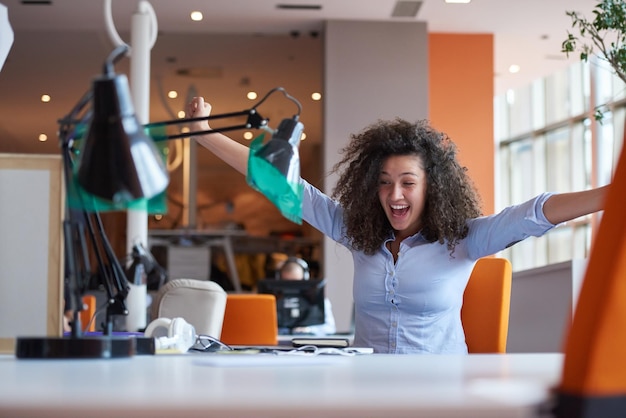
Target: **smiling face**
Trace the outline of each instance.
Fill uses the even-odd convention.
[[[390,156],[384,161],[380,175],[378,193],[379,199],[385,213],[392,227],[396,232],[396,238],[401,240],[418,232],[422,227],[422,216],[426,202],[427,180],[421,157],[414,155],[401,155],[399,156]]]

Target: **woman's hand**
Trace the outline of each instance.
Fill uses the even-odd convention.
[[[210,151],[216,156],[244,175],[247,173],[247,163],[249,150],[247,146],[233,140],[219,132],[193,136],[196,142]],[[205,102],[203,97],[194,97],[187,106],[187,118],[199,118],[209,116],[211,111],[211,105]],[[206,131],[211,129],[207,120],[194,121],[190,123],[190,128],[192,132]]]
[[[211,105],[205,102],[203,97],[194,97],[190,102],[187,107],[187,117],[190,118],[205,117],[210,115],[211,109]],[[207,120],[203,120],[199,121],[191,122],[191,131],[202,131],[210,129],[209,124]]]

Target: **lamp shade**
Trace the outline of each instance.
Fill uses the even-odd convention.
[[[299,142],[304,129],[303,124],[295,119],[283,119],[271,140],[256,152],[256,156],[265,160],[273,166],[289,181],[297,181],[300,175],[300,164],[298,148]]]
[[[88,192],[98,197],[118,203],[131,201],[141,198],[150,198],[164,191],[169,181],[169,177],[163,160],[151,138],[144,133],[144,129],[137,119],[131,100],[127,78],[123,75],[105,75],[94,79],[92,88],[93,94],[92,102],[93,116],[87,131],[81,154],[81,158],[78,170],[78,182]]]
[[[298,146],[303,130],[303,124],[295,118],[282,120],[276,132],[267,143],[262,144],[263,137],[256,138],[250,145],[250,151],[248,161],[247,181],[250,186],[264,194],[281,212],[284,216],[293,222],[301,224],[302,220],[302,205],[303,187],[300,181],[300,163]]]

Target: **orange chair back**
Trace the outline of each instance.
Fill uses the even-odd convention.
[[[512,268],[508,259],[487,257],[478,260],[471,275],[465,291],[461,316],[469,353],[505,353],[508,333],[512,276]]]
[[[90,322],[96,311],[96,306],[97,304],[95,295],[84,295],[82,300],[83,302],[83,309],[80,313],[80,319],[82,328],[84,332],[91,332],[95,331],[96,324],[95,320],[87,327]]]
[[[220,340],[229,345],[277,345],[277,338],[278,332],[276,306],[276,300],[274,295],[264,294],[228,294],[227,297],[221,336]]]

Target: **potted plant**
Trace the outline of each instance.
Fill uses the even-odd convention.
[[[580,60],[587,62],[590,56],[594,55],[608,62],[618,77],[626,84],[626,0],[601,0],[593,10],[594,19],[590,20],[578,12],[570,11],[565,13],[572,18],[572,28],[577,30],[578,36],[568,31],[568,37],[562,44],[562,51],[568,55],[577,51],[580,53]],[[602,106],[595,108],[595,119],[601,122],[603,114]]]

